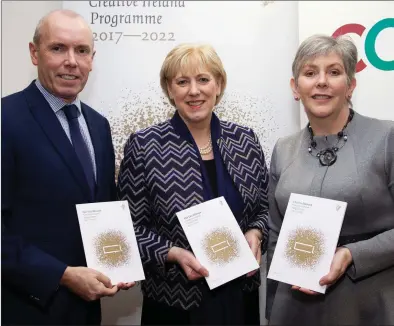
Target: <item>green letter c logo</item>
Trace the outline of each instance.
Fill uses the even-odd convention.
[[[375,47],[377,38],[380,32],[385,29],[390,27],[394,28],[394,18],[387,18],[382,20],[377,23],[372,27],[367,35],[365,42],[365,53],[370,63],[378,69],[385,71],[389,71],[394,70],[394,60],[390,61],[385,61],[378,57]]]

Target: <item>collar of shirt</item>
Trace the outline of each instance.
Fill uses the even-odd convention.
[[[60,110],[66,105],[70,105],[75,104],[77,107],[79,112],[78,117],[82,113],[81,110],[81,102],[79,98],[78,97],[71,103],[66,102],[62,99],[55,96],[46,90],[37,78],[35,82],[35,83],[37,87],[43,95],[55,113],[56,115],[59,110]]]

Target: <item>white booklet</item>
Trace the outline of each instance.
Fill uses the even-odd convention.
[[[271,264],[268,274],[268,278],[293,285],[298,286],[322,293],[326,292],[326,286],[319,286],[319,280],[329,272],[331,263],[335,252],[347,205],[347,203],[328,199],[291,193],[290,197]]]
[[[177,216],[198,261],[208,270],[209,274],[206,280],[210,289],[213,289],[232,280],[258,268],[260,268],[233,214],[224,197],[220,197],[205,202],[182,211],[178,212]]]
[[[81,204],[76,205],[79,223],[88,267],[97,270],[110,278],[113,286],[120,282],[131,282],[145,279],[144,273],[138,248],[133,225],[127,201],[115,201],[108,202]]]

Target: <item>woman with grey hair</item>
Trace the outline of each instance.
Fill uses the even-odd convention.
[[[320,35],[315,35],[305,40],[300,46],[294,59],[291,86],[295,100],[301,100],[310,123],[299,133],[277,140],[271,160],[269,194],[269,232],[268,265],[271,262],[289,198],[292,192],[347,202],[348,204],[335,254],[328,275],[321,275],[320,285],[328,285],[326,294],[319,294],[308,289],[268,280],[267,312],[271,325],[297,322],[301,325],[346,324],[394,324],[394,122],[370,118],[353,111],[350,99],[356,86],[355,74],[357,59],[357,50],[352,41],[343,37],[336,38]]]

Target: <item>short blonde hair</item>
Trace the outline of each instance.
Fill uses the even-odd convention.
[[[195,69],[197,70],[206,68],[214,77],[221,87],[221,91],[216,99],[215,106],[219,103],[224,93],[227,82],[227,76],[221,60],[212,46],[208,44],[203,44],[199,45],[195,44],[180,44],[170,51],[167,55],[163,63],[160,73],[160,83],[163,91],[173,106],[175,106],[174,100],[169,97],[167,86],[179,72],[185,73],[190,71],[190,69]]]

